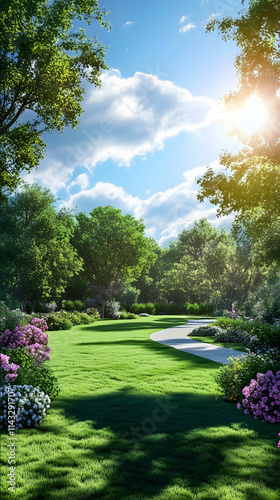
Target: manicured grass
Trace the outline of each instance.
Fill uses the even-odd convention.
[[[148,338],[152,332],[187,322],[184,316],[155,316],[135,320],[105,321],[82,327],[75,327],[70,331],[50,332],[51,364],[61,383],[61,393],[53,403],[50,412],[38,429],[17,431],[16,452],[17,465],[16,494],[7,494],[8,453],[6,433],[1,436],[2,498],[41,499],[170,500],[174,499],[221,500],[279,500],[280,474],[280,455],[277,445],[279,428],[271,424],[263,423],[243,414],[217,394],[217,389],[213,377],[221,365],[152,341]]]
[[[188,338],[191,338],[198,341],[216,345],[236,350],[247,353],[246,347],[241,343],[220,342],[218,342],[214,341],[214,336],[199,337],[195,336],[188,335]]]

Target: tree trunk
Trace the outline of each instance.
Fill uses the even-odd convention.
[[[100,315],[103,320],[104,318],[105,310],[106,300],[101,302]]]
[[[25,312],[26,310],[26,304],[24,290],[24,283],[22,283],[19,289],[19,294],[20,308],[22,312]]]

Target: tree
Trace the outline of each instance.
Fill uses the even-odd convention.
[[[220,21],[213,19],[208,25],[208,30],[219,29],[224,39],[233,39],[241,50],[235,62],[239,79],[238,89],[228,94],[224,99],[228,117],[233,110],[241,107],[250,96],[257,95],[265,105],[270,117],[267,125],[251,135],[245,135],[233,119],[229,123],[229,133],[237,135],[244,145],[236,156],[226,152],[221,156],[220,163],[225,167],[226,173],[215,173],[210,167],[206,173],[198,182],[201,188],[197,198],[201,201],[208,197],[210,202],[218,206],[218,216],[236,213],[236,224],[242,224],[247,235],[255,242],[258,249],[262,249],[263,260],[280,260],[280,205],[279,201],[280,171],[279,155],[280,151],[279,131],[280,117],[280,33],[279,29],[280,15],[280,6],[278,0],[251,0],[247,9],[239,14],[235,19],[227,17]]]
[[[109,26],[104,21],[97,0],[24,0],[1,0],[0,7],[0,186],[16,187],[20,181],[19,175],[22,170],[30,170],[38,165],[43,155],[45,144],[41,137],[43,131],[56,130],[62,132],[65,126],[71,126],[75,129],[78,123],[78,117],[82,111],[81,103],[83,98],[82,78],[94,85],[100,85],[99,77],[102,70],[107,68],[104,62],[104,49],[97,41],[87,37],[85,28],[73,29],[73,23],[77,20],[80,25],[84,23],[89,24],[95,19],[103,26]]]
[[[73,215],[65,209],[57,212],[54,205],[56,200],[49,190],[41,188],[37,185],[29,186],[24,184],[23,189],[9,196],[7,202],[3,204],[1,214],[0,231],[1,237],[0,244],[2,268],[0,285],[1,293],[10,292],[14,298],[20,301],[21,309],[25,310],[27,301],[31,302],[34,310],[35,301],[46,300],[56,300],[60,298],[65,289],[68,279],[75,273],[79,272],[82,266],[82,262],[77,253],[71,245],[70,240],[74,230],[74,222]]]
[[[120,294],[123,282],[131,283],[139,276],[143,268],[153,261],[154,256],[151,250],[148,239],[144,235],[145,227],[142,220],[137,220],[129,214],[122,215],[121,211],[110,206],[103,207],[99,206],[90,212],[89,216],[82,212],[76,215],[77,223],[73,243],[84,263],[84,270],[81,274],[81,279],[87,279],[91,286],[94,294],[100,302],[102,318],[103,318],[106,301],[113,297],[118,287]]]
[[[165,274],[161,282],[161,288],[167,299],[172,301],[209,302],[215,299],[216,305],[232,310],[233,302],[245,300],[250,290],[260,282],[261,272],[253,266],[251,253],[249,245],[238,246],[231,235],[223,229],[219,230],[211,225],[205,218],[195,222],[194,226],[189,230],[184,229],[178,237],[176,245],[180,260]]]

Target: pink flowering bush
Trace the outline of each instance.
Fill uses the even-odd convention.
[[[33,318],[27,325],[23,327],[19,323],[13,331],[7,330],[2,334],[0,336],[0,346],[7,349],[14,349],[18,347],[25,347],[36,363],[41,363],[46,360],[49,359],[50,347],[48,347],[48,334],[44,333],[48,328],[47,324],[44,319],[37,318]]]
[[[242,392],[245,397],[242,402],[237,404],[238,409],[243,409],[245,414],[250,414],[254,416],[254,418],[260,418],[264,421],[272,423],[280,423],[280,370],[275,374],[270,370],[264,374],[258,373],[257,376],[257,380],[252,379],[250,385],[243,388]]]
[[[13,382],[17,376],[17,371],[20,367],[21,366],[14,364],[16,363],[9,363],[9,361],[10,357],[1,353],[0,356],[0,369],[7,373],[5,376],[5,381],[9,382]]]

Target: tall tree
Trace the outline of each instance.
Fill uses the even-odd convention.
[[[82,25],[97,20],[101,26],[109,26],[104,21],[97,0],[12,0],[1,0],[0,5],[0,186],[16,187],[20,181],[19,175],[22,170],[29,170],[38,166],[39,160],[43,157],[45,144],[41,137],[42,132],[55,129],[62,133],[65,126],[71,126],[75,129],[78,123],[78,117],[82,111],[81,103],[83,96],[82,78],[95,85],[100,85],[99,77],[102,70],[107,68],[104,62],[104,49],[101,45],[87,36],[84,28],[74,29],[75,21]]]
[[[218,207],[218,215],[236,214],[236,222],[243,225],[246,232],[256,243],[258,248],[262,248],[263,260],[280,260],[280,164],[279,160],[280,146],[280,99],[279,95],[280,89],[280,6],[278,0],[251,0],[247,8],[240,13],[237,18],[226,17],[222,20],[213,19],[208,25],[208,31],[218,28],[225,40],[232,38],[240,49],[236,64],[239,81],[237,90],[229,93],[224,99],[227,113],[227,123],[229,127],[229,133],[237,135],[244,145],[236,156],[227,152],[221,156],[220,163],[226,168],[226,173],[215,173],[210,167],[206,173],[198,182],[201,188],[197,198],[201,201],[207,198]],[[266,107],[269,117],[266,125],[252,134],[246,135],[234,120],[228,120],[235,110],[241,108],[251,95],[257,96]]]
[[[74,230],[74,219],[72,214],[64,210],[57,212],[55,206],[55,199],[49,190],[43,189],[36,185],[30,186],[24,185],[23,189],[9,196],[8,201],[2,205],[0,228],[1,274],[0,287],[2,294],[7,290],[16,299],[20,301],[22,310],[25,310],[26,302],[30,301],[33,307],[38,300],[56,300],[60,298],[70,277],[81,269],[83,263],[70,243],[70,239]]]
[[[77,215],[77,223],[73,243],[84,263],[84,270],[81,274],[81,278],[88,281],[100,303],[102,317],[104,317],[105,304],[122,282],[133,282],[140,274],[143,268],[150,265],[155,257],[148,239],[144,235],[145,227],[142,220],[137,220],[129,214],[122,215],[121,211],[110,206],[103,207],[99,206],[90,212],[89,216],[82,212]]]

